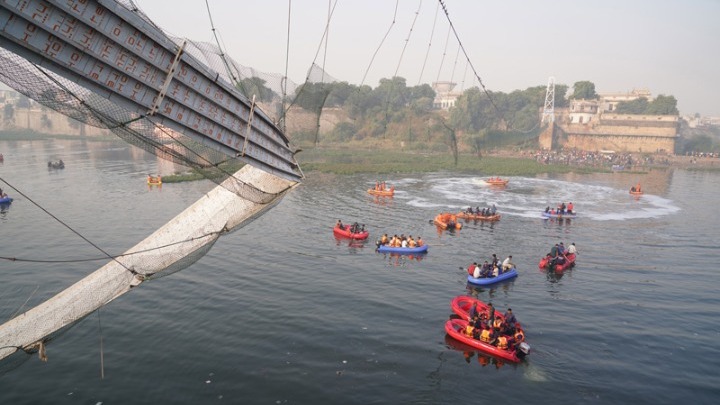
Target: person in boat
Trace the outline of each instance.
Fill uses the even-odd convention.
[[[511,308],[508,308],[504,315],[505,321],[507,328],[511,330],[512,331],[514,331],[516,326],[517,320],[514,314],[513,313]]]
[[[417,247],[417,242],[413,239],[411,235],[409,235],[408,240],[408,246],[409,248],[413,248]]]
[[[569,202],[567,206],[567,212],[568,214],[572,214],[574,209],[573,203],[571,202]]]
[[[474,323],[476,317],[477,318],[478,316],[477,303],[475,302],[473,302],[468,314],[468,321]]]
[[[383,234],[380,240],[380,244],[383,245],[385,245],[389,243],[389,240],[386,232],[385,234]]]
[[[490,276],[492,272],[492,268],[488,261],[486,260],[482,266],[481,270],[481,274],[480,272],[482,278],[486,278]]]
[[[477,267],[478,267],[477,262],[474,262],[470,265],[469,265],[467,270],[469,275],[473,275],[474,272]]]
[[[338,219],[336,223],[336,228],[338,228],[343,229],[344,227],[340,219]]]
[[[402,238],[401,243],[401,247],[406,248],[408,247],[407,240],[406,238]]]
[[[577,249],[575,243],[573,243],[575,242],[571,243],[567,250],[567,254],[577,254]]]
[[[512,262],[512,255],[509,255],[502,263],[502,268],[503,272],[508,271],[516,266]]]
[[[424,245],[424,241],[423,241],[421,236],[419,236],[417,242],[417,247],[420,247]]]
[[[486,315],[486,323],[490,329],[491,329],[495,319],[495,310],[493,305],[490,301],[487,306]]]
[[[566,251],[566,249],[563,242],[560,242],[558,246],[558,255],[565,255]]]
[[[639,181],[635,187],[635,191],[638,192],[642,192],[642,190]]]
[[[493,204],[490,210],[490,214],[488,215],[495,215],[496,213],[496,207],[494,203]]]
[[[492,277],[496,277],[500,274],[501,274],[500,268],[496,265],[494,265],[493,268],[492,273]]]
[[[550,208],[548,205],[545,210],[545,213],[549,213],[550,212]]]
[[[496,254],[492,254],[491,263],[491,268],[497,267],[499,262],[500,262]]]
[[[482,277],[482,272],[480,267],[476,265],[473,270],[472,277],[476,279],[478,279]]]
[[[557,257],[559,248],[559,244],[556,243],[551,249],[550,252],[550,256],[553,258]]]

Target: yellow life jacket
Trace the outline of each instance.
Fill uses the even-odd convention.
[[[465,332],[466,335],[470,337],[474,334],[473,333],[474,327],[472,325],[468,324],[466,327]]]
[[[504,336],[500,336],[498,339],[497,347],[501,349],[507,349],[507,338]]]
[[[480,339],[481,341],[486,342],[486,343],[490,341],[490,331],[491,330],[485,329],[481,332]]]

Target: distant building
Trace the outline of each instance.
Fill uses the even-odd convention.
[[[458,97],[462,95],[462,93],[453,92],[453,90],[457,84],[452,82],[444,81],[439,82],[432,82],[432,88],[436,94],[435,98],[433,102],[433,108],[438,109],[447,110],[455,106],[455,103]]]
[[[540,137],[540,147],[554,149],[562,147],[586,150],[611,150],[621,152],[659,152],[674,153],[679,127],[679,116],[667,115],[646,115],[620,114],[616,112],[618,103],[644,98],[652,102],[652,94],[646,89],[634,89],[629,93],[598,93],[598,100],[571,100],[567,109],[556,109],[556,124]]]

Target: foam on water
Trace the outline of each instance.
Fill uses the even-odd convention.
[[[495,204],[500,212],[504,215],[533,218],[539,218],[546,207],[554,208],[561,202],[573,202],[578,218],[602,221],[656,218],[675,213],[681,210],[672,201],[658,196],[646,194],[637,199],[629,195],[627,191],[600,185],[592,185],[560,180],[511,177],[507,187],[491,187],[480,177],[446,177],[428,176],[423,183],[406,180],[406,184],[415,186],[406,190],[407,205],[421,208],[436,208],[447,211],[457,211],[470,207],[486,207]]]

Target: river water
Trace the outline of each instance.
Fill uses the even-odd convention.
[[[22,353],[0,363],[0,404],[223,403],[311,404],[320,403],[606,403],[610,404],[715,403],[720,397],[720,302],[718,269],[720,221],[713,208],[720,199],[720,173],[663,169],[640,175],[626,173],[511,177],[507,189],[487,187],[482,180],[495,173],[460,174],[442,173],[391,176],[383,180],[396,186],[395,198],[373,198],[365,192],[378,179],[368,175],[342,176],[308,172],[308,179],[268,213],[237,232],[222,237],[205,257],[181,272],[145,284],[76,324],[47,346],[48,363]],[[0,321],[34,306],[105,264],[99,251],[58,222],[63,222],[109,253],[121,253],[148,235],[215,186],[208,181],[174,184],[147,189],[146,174],[171,174],[176,168],[124,143],[53,141],[0,142],[0,186],[16,201],[0,210],[0,256],[24,260],[0,260]],[[511,307],[525,327],[532,352],[523,364],[506,364],[473,351],[444,335],[453,296],[471,294],[502,309]],[[377,254],[373,244],[334,239],[331,229],[336,220],[365,223],[373,241],[383,233],[422,236],[430,246],[429,253],[418,258]],[[512,254],[520,275],[513,281],[485,289],[469,288],[464,269],[470,262],[491,257]],[[460,231],[440,232],[428,222],[439,212],[495,203],[503,218],[495,224],[467,223]],[[578,245],[577,266],[560,277],[538,270],[538,259],[559,241]],[[540,211],[561,201],[573,201],[579,218],[569,221],[541,220]],[[636,200],[627,190],[640,180],[647,194]],[[48,170],[47,161],[63,158],[64,170]]]

